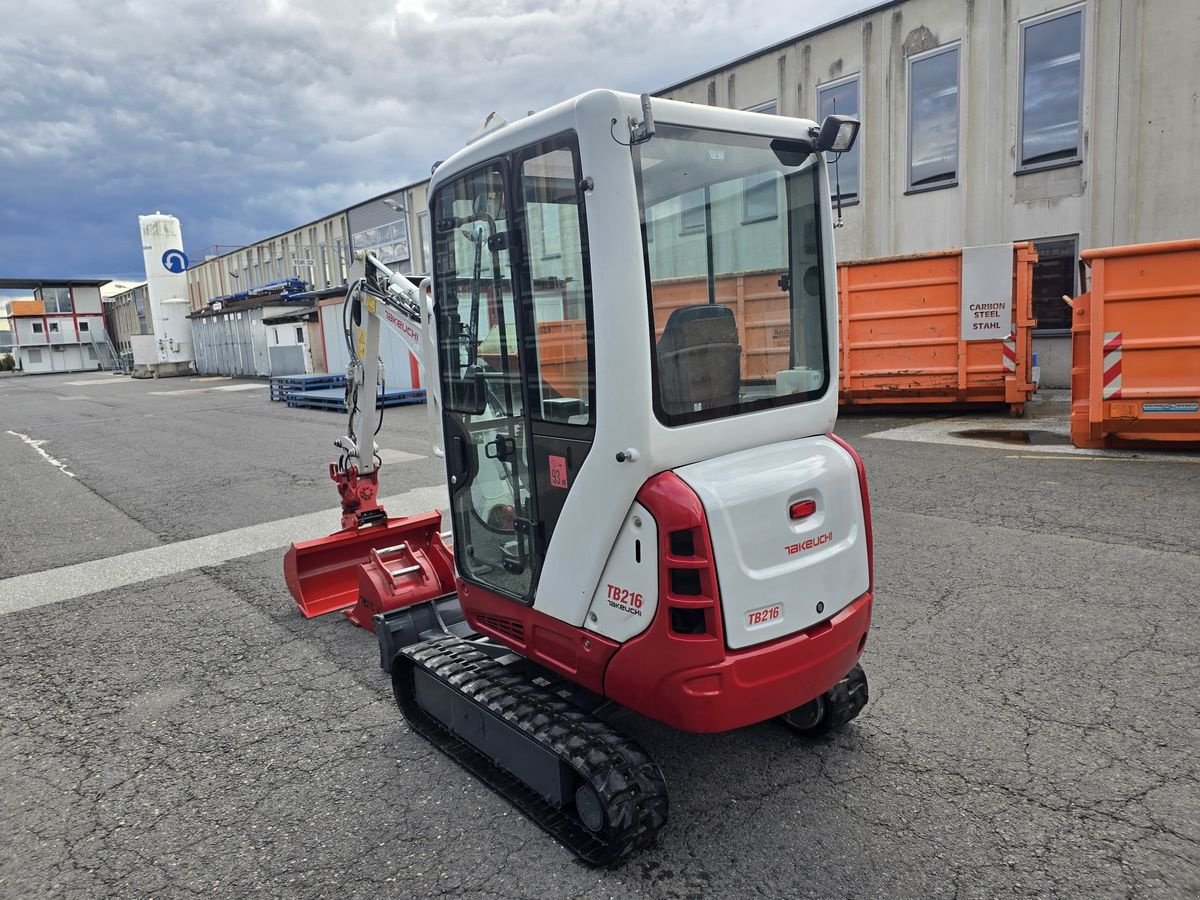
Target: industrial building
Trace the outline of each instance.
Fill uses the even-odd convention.
[[[353,252],[368,249],[403,273],[428,272],[430,235],[426,197],[427,180],[380,195],[309,223],[242,247],[212,247],[187,271],[189,299],[193,310],[200,310],[219,298],[242,299],[238,296],[270,284],[296,278],[318,291],[345,284]]]
[[[106,332],[99,288],[109,283],[109,279],[77,279],[31,278],[26,279],[0,279],[0,290],[30,290],[31,299],[6,299],[2,311],[11,339],[9,347],[18,368],[29,374],[94,370],[113,367],[115,356]]]
[[[132,338],[139,336],[154,335],[153,317],[149,313],[150,306],[147,281],[135,284],[121,285],[124,289],[113,292],[102,289],[102,302],[105,320],[110,339],[119,354],[132,361]]]
[[[345,285],[354,251],[369,250],[394,269],[409,274],[427,272],[430,264],[430,236],[425,181],[382,194],[326,217],[241,248],[211,248],[203,260],[186,271],[198,370],[206,374],[267,376],[343,369],[347,357],[342,338],[340,286]],[[420,388],[419,367],[402,342],[387,333],[382,347],[390,382],[396,389]]]
[[[1078,253],[1088,248],[1195,237],[1200,229],[1189,186],[1200,182],[1200,117],[1195,86],[1200,82],[1200,5],[1147,0],[1064,2],[1057,0],[894,0],[679,82],[658,93],[667,98],[816,119],[833,112],[855,116],[864,123],[857,145],[835,164],[844,224],[837,236],[838,259],[852,260],[1033,239],[1041,256],[1034,275],[1035,350],[1039,352],[1043,384],[1065,388],[1070,380],[1069,308],[1061,298],[1079,293]]]
[[[1197,218],[1187,185],[1200,182],[1200,122],[1194,85],[1200,82],[1200,6],[1151,0],[973,0],[891,0],[658,90],[655,96],[816,120],[831,112],[856,116],[864,125],[855,149],[830,163],[840,217],[836,255],[843,261],[1033,240],[1040,256],[1034,274],[1035,351],[1039,353],[1043,386],[1066,387],[1070,376],[1070,310],[1063,298],[1083,291],[1077,259],[1083,249],[1197,236]],[[280,235],[209,258],[187,273],[193,309],[242,288],[289,276],[298,276],[316,289],[344,283],[350,251],[374,249],[405,273],[429,271],[430,256],[425,180]],[[746,218],[774,215],[767,194],[748,190],[743,202]],[[676,213],[681,235],[704,220],[684,199]]]

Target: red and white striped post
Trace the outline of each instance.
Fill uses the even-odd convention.
[[[1003,368],[1006,374],[1015,374],[1017,365],[1016,355],[1016,337],[1015,333],[1011,333],[1003,342],[1002,355]]]
[[[1103,356],[1102,399],[1108,400],[1121,398],[1122,376],[1122,332],[1104,332]]]

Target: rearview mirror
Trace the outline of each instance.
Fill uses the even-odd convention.
[[[815,136],[815,149],[818,151],[840,153],[849,151],[855,142],[860,126],[859,121],[849,117],[832,114],[825,117]]]

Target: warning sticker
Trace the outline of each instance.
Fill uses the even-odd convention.
[[[550,486],[555,488],[568,489],[568,472],[567,461],[565,456],[549,455],[549,468]]]

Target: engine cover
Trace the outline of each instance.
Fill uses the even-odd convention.
[[[829,437],[823,435],[741,451],[676,469],[675,473],[693,489],[705,507],[715,557],[727,645],[732,649],[744,648],[793,634],[828,619],[870,589],[868,538],[857,467],[849,452]]]

